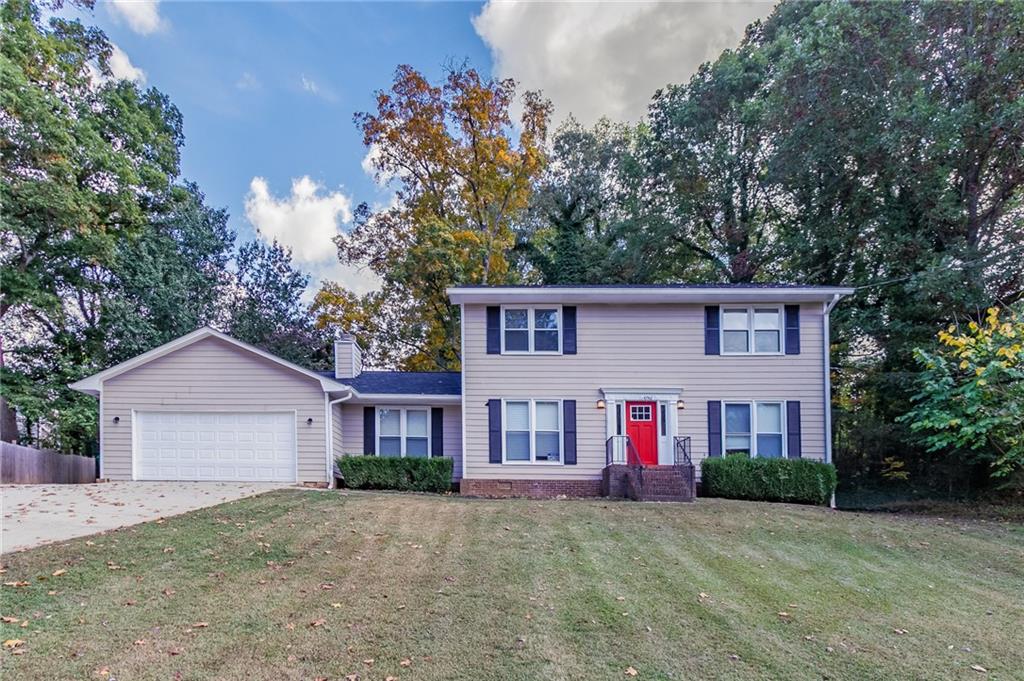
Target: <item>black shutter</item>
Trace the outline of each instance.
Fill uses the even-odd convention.
[[[708,401],[708,436],[709,444],[708,457],[722,457],[722,428],[721,415],[722,403],[719,401]]]
[[[500,399],[492,399],[487,401],[489,418],[488,431],[489,453],[489,463],[495,463],[500,464],[502,461],[502,445],[501,441],[502,433],[502,417],[501,412],[502,404]]]
[[[716,305],[712,306],[705,306],[705,355],[720,355],[720,336],[719,331],[720,325],[719,306]]]
[[[563,460],[565,465],[576,465],[577,461],[576,420],[576,400],[563,400],[563,445],[564,455]]]
[[[443,408],[434,406],[431,410],[431,457],[439,457],[443,456]]]
[[[488,306],[486,309],[486,354],[501,354],[501,334],[500,319],[501,311],[499,306]]]
[[[562,311],[563,331],[562,350],[563,354],[572,355],[577,354],[577,308],[574,306],[563,306]]]
[[[786,401],[787,415],[787,452],[788,458],[801,458],[802,454],[801,449],[801,434],[800,401]]]
[[[785,305],[785,354],[790,355],[800,354],[800,305]]]
[[[375,431],[376,421],[376,416],[375,407],[369,406],[365,406],[363,412],[363,446],[364,454],[376,454],[375,447],[376,435]]]

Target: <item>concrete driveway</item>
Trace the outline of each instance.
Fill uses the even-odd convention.
[[[100,532],[159,518],[171,516],[289,486],[282,483],[176,482],[140,482],[135,481],[89,484],[41,485],[0,485],[0,504],[2,508],[2,531],[0,535],[0,550],[4,553]]]

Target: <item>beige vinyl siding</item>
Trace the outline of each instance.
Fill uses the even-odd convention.
[[[343,445],[343,407],[344,403],[339,403],[331,406],[332,412],[332,457],[336,458],[343,455],[345,452]]]
[[[466,478],[591,479],[598,477],[605,464],[606,412],[595,407],[602,388],[644,390],[681,388],[686,407],[678,412],[678,435],[691,437],[695,463],[708,455],[707,408],[708,400],[800,400],[803,458],[824,458],[824,394],[822,356],[822,304],[801,304],[801,355],[705,356],[704,351],[704,306],[675,304],[641,305],[577,305],[577,355],[486,355],[486,305],[464,305],[463,383],[465,396]],[[488,418],[486,401],[493,398],[547,398],[576,399],[577,403],[577,465],[525,464],[500,465],[488,463]]]
[[[453,478],[457,480],[462,478],[462,456],[461,407],[457,405],[443,405],[443,455],[453,459]],[[342,403],[342,449],[345,454],[363,454],[363,407],[374,405]],[[399,406],[429,408],[431,405],[392,405]]]
[[[299,482],[326,482],[325,396],[319,381],[276,364],[253,353],[215,338],[205,338],[103,382],[103,449],[104,476],[117,480],[132,479],[132,411],[151,411],[295,412]],[[115,416],[121,417],[118,424],[112,423]],[[307,424],[308,417],[313,419],[312,425]]]

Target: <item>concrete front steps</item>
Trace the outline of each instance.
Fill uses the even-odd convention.
[[[603,470],[602,493],[605,497],[630,499],[638,501],[693,501],[696,496],[695,470],[693,464],[646,466],[611,464]]]

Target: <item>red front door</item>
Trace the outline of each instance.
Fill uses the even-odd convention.
[[[642,465],[658,465],[657,420],[656,402],[627,402],[625,406],[626,426],[626,432],[635,446]]]

